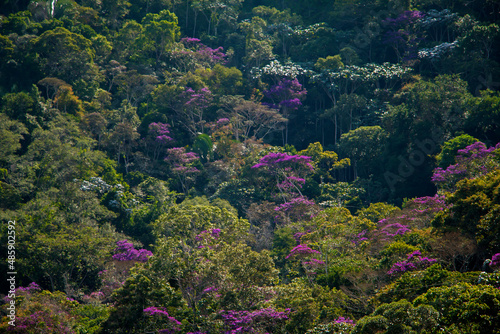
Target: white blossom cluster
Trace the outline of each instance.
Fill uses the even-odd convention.
[[[381,79],[389,80],[394,79],[400,79],[404,77],[413,70],[409,67],[404,67],[398,64],[387,63],[379,64],[370,63],[363,66],[348,65],[338,70],[334,71],[327,70],[313,77],[313,80],[318,81],[332,85],[332,81],[340,80],[342,79],[350,81],[372,82]]]
[[[112,187],[112,186],[108,184],[100,177],[92,177],[88,180],[90,181],[84,180],[80,186],[80,190],[85,191],[93,191],[102,194],[108,192]]]
[[[455,41],[451,43],[444,42],[431,48],[425,48],[418,51],[418,57],[424,59],[422,58],[427,58],[433,60],[437,59],[441,57],[450,51],[458,46],[458,41]]]
[[[433,9],[427,12],[424,17],[419,22],[422,27],[427,29],[432,26],[437,24],[444,23],[449,23],[454,21],[458,19],[458,13],[452,13],[449,9],[445,9],[440,11]]]
[[[267,65],[262,68],[255,68],[257,67],[252,68],[250,72],[253,79],[257,79],[264,75],[268,75],[281,78],[287,77],[288,78],[293,79],[300,75],[307,74],[308,71],[303,68],[299,65],[289,62],[282,64],[277,60],[273,60],[270,64]]]

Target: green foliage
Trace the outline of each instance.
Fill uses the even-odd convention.
[[[403,298],[402,300],[388,304],[384,304],[380,306],[370,315],[360,319],[352,333],[409,333],[437,333],[438,329],[436,327],[439,323],[440,314],[434,307],[427,305],[420,305],[416,307]]]
[[[464,134],[449,140],[444,143],[442,147],[441,152],[437,155],[436,159],[440,168],[446,169],[447,167],[456,163],[455,158],[456,154],[459,149],[463,149],[479,140],[469,135]]]
[[[452,286],[461,283],[468,283],[472,284],[477,283],[479,274],[477,272],[461,273],[444,269],[438,264],[434,264],[424,270],[415,272],[408,272],[404,274],[395,281],[386,286],[373,297],[372,302],[376,306],[382,303],[388,303],[397,302],[398,300],[405,299],[411,302],[419,296],[425,293],[432,288],[444,286]]]
[[[499,241],[497,237],[500,227],[498,218],[499,202],[500,198],[499,194],[500,174],[497,172],[492,172],[482,177],[474,179],[465,179],[458,183],[456,191],[448,197],[447,201],[454,206],[438,214],[432,222],[433,226],[437,228],[445,231],[458,228],[463,233],[475,239],[480,247],[479,251],[493,252],[500,247]]]
[[[199,135],[198,135],[193,143],[192,150],[199,155],[203,162],[206,162],[213,159],[213,146],[212,139],[206,134],[201,134]]]
[[[430,306],[439,311],[440,317],[438,323],[445,331],[450,332],[460,330],[464,330],[470,333],[498,333],[497,323],[498,323],[500,311],[500,290],[492,286],[486,285],[474,285],[467,283],[459,283],[453,286],[432,288],[424,294],[414,300],[414,305],[419,306]]]
[[[368,219],[374,223],[378,223],[381,219],[386,218],[393,214],[400,212],[399,208],[390,204],[384,203],[371,203],[369,207],[358,210],[356,213],[359,217]]]
[[[115,305],[111,312],[109,317],[102,327],[103,332],[124,333],[141,333],[148,329],[147,327],[148,323],[143,310],[150,306],[159,307],[165,307],[170,315],[174,317],[185,312],[185,306],[181,298],[180,293],[170,286],[167,278],[151,269],[151,265],[147,264],[144,267],[138,266],[133,269],[130,276],[122,287],[116,290],[113,296],[115,301]]]
[[[320,71],[323,70],[337,70],[345,66],[342,62],[341,57],[340,55],[336,55],[334,56],[328,56],[325,58],[318,58],[317,62],[314,65],[315,68]]]
[[[246,314],[240,330],[285,333],[495,333],[498,321],[498,275],[467,270],[490,270],[487,260],[500,251],[498,151],[491,153],[485,164],[472,158],[462,182],[452,182],[445,199],[430,181],[434,168],[454,165],[457,150],[479,140],[491,147],[500,141],[498,77],[500,72],[498,8],[496,1],[462,1],[244,0],[92,0],[25,1],[9,0],[0,4],[0,221],[0,254],[8,252],[9,220],[16,220],[16,281],[21,286],[34,281],[53,292],[18,289],[17,310],[18,332],[141,333],[172,329],[173,321],[163,314],[147,315],[143,308],[156,307],[178,320],[178,333],[222,333],[230,330],[225,314]],[[395,278],[386,274],[390,266],[417,249],[437,259],[439,264]],[[126,239],[155,252],[146,263],[135,264],[111,260],[116,241]],[[295,171],[296,166],[254,168],[269,152],[311,157],[311,171]],[[7,262],[0,263],[1,293],[7,292]],[[273,324],[266,313],[289,311],[288,318]],[[302,95],[277,85],[291,79],[301,87]],[[396,235],[382,233],[387,224],[401,228]],[[151,123],[161,123],[161,137],[149,129]],[[343,316],[355,321],[357,326],[340,321]],[[310,252],[297,256],[297,246]],[[0,332],[9,329],[3,317]]]
[[[71,84],[75,82],[79,79],[83,79],[89,81],[98,79],[97,69],[93,63],[94,52],[91,48],[92,42],[86,38],[79,34],[73,33],[62,27],[59,27],[45,32],[35,39],[33,43],[35,52],[39,55],[38,61],[46,76],[57,77]]]
[[[289,307],[293,311],[286,325],[287,333],[304,333],[307,329],[312,327],[316,324],[333,320],[346,313],[343,308],[346,307],[346,295],[339,290],[308,284],[305,279],[295,279],[289,284],[276,287],[276,300],[272,303],[278,307],[286,308]]]
[[[383,152],[382,150],[388,137],[386,131],[379,126],[373,126],[371,127],[360,127],[347,133],[342,135],[339,143],[339,147],[341,151],[346,153],[351,159],[355,174],[356,177],[359,170],[359,175],[365,177],[375,172],[380,165],[380,160]]]

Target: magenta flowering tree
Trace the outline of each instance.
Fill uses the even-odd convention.
[[[313,172],[313,168],[311,158],[307,156],[296,155],[292,155],[285,153],[274,153],[270,152],[259,160],[260,161],[251,168],[260,169],[273,178],[276,191],[275,196],[284,203],[275,208],[276,212],[283,217],[285,222],[289,222],[290,218],[302,219],[308,216],[310,217],[314,215],[314,202],[309,200],[302,194],[301,189],[305,181],[305,177],[309,174]]]
[[[178,332],[181,330],[182,323],[175,318],[169,315],[168,311],[163,307],[148,307],[143,310],[144,314],[148,317],[147,327],[147,331],[153,330],[159,332],[157,333],[172,334]]]
[[[285,203],[287,200],[298,196],[303,197],[303,196],[300,190],[305,182],[305,177],[313,171],[313,167],[311,163],[311,158],[306,156],[292,155],[285,153],[275,153],[271,152],[260,159],[258,163],[251,167],[255,169],[261,169],[274,178],[277,190]]]
[[[126,240],[117,241],[117,246],[114,251],[117,253],[112,256],[112,258],[117,261],[127,261],[146,262],[150,256],[154,255],[152,252],[145,249],[140,249],[138,250],[134,248],[133,244],[129,242],[125,239]]]
[[[316,254],[321,254],[320,252],[311,248],[305,244],[299,244],[291,250],[289,254],[286,257],[286,259],[297,257],[301,257],[301,258]]]
[[[164,123],[158,122],[154,122],[148,125],[148,132],[146,138],[143,138],[142,141],[144,148],[146,152],[153,160],[158,160],[166,152],[166,148],[173,142],[173,138],[170,135],[169,125]]]
[[[490,263],[490,267],[499,269],[500,267],[500,253],[498,253],[493,255]]]
[[[314,201],[308,199],[304,197],[295,197],[289,201],[279,205],[273,209],[278,214],[274,219],[287,223],[291,221],[297,221],[306,220],[312,218],[316,215],[319,210]]]
[[[417,250],[408,255],[407,259],[403,261],[394,263],[390,269],[386,274],[393,276],[397,276],[406,272],[409,271],[425,269],[427,267],[437,262],[437,259],[433,259],[426,257],[421,257],[421,251]]]
[[[234,311],[230,310],[226,311],[224,310],[220,312],[222,318],[226,324],[227,330],[223,333],[227,334],[246,333],[273,333],[278,332],[280,328],[284,325],[284,321],[287,320],[291,310],[286,308],[284,311],[277,311],[271,308],[265,308],[253,311]]]
[[[204,111],[211,105],[213,98],[213,94],[208,88],[204,87],[196,91],[190,87],[186,87],[179,97],[182,102],[179,112],[182,120],[181,121],[186,130],[194,137],[196,137],[198,133],[203,133],[204,127],[206,122],[204,119]]]
[[[273,85],[269,90],[264,91],[265,97],[271,102],[266,104],[273,108],[281,110],[283,117],[287,119],[285,129],[283,140],[283,145],[288,144],[288,119],[291,112],[296,110],[303,105],[301,101],[305,99],[307,91],[298,81],[296,78],[292,79],[284,78],[277,85]]]
[[[299,261],[301,267],[305,273],[305,274],[311,284],[319,269],[325,267],[325,262],[321,260],[314,258],[314,256],[322,255],[320,251],[312,249],[306,244],[299,244],[291,250],[285,259],[290,260],[294,259]]]
[[[199,234],[195,236],[195,239],[199,244],[198,248],[202,248],[207,247],[211,248],[217,243],[220,236],[221,230],[220,228],[213,228],[211,229],[202,231]]]
[[[411,60],[417,58],[418,50],[418,43],[422,38],[421,34],[418,29],[418,23],[425,15],[419,11],[405,11],[395,18],[388,18],[383,21],[389,29],[383,37],[383,43],[392,46],[399,61]]]
[[[183,72],[193,71],[199,68],[211,68],[217,64],[226,65],[228,58],[224,51],[223,47],[211,48],[205,45],[197,38],[185,37],[180,40],[179,46],[172,52],[171,56],[178,68],[182,68]]]
[[[368,237],[373,241],[377,241],[371,244],[380,246],[388,242],[392,242],[396,237],[405,235],[415,229],[424,229],[430,227],[434,218],[439,213],[450,207],[450,205],[446,203],[445,196],[436,194],[435,196],[428,196],[415,198],[406,202],[402,211],[398,212],[378,221],[376,229],[368,234],[361,237],[365,238]]]
[[[494,170],[500,167],[500,160],[498,156],[500,147],[500,143],[493,147],[487,148],[485,144],[479,141],[466,147],[457,151],[457,156],[455,157],[456,163],[449,166],[445,169],[439,167],[435,169],[431,180],[437,185],[440,190],[451,192],[456,191],[456,185],[460,180],[467,179],[473,179],[485,175]]]
[[[184,193],[188,191],[190,183],[194,180],[194,176],[200,172],[197,168],[193,166],[194,162],[198,160],[199,158],[197,154],[193,152],[186,152],[186,147],[175,147],[167,150],[168,154],[165,160],[171,167],[172,173],[178,177],[180,183]]]

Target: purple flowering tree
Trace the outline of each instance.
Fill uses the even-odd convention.
[[[107,299],[115,290],[123,286],[127,277],[129,276],[130,270],[137,262],[147,262],[149,258],[154,254],[150,251],[145,249],[136,249],[132,243],[125,239],[116,242],[116,247],[112,256],[113,262],[108,264],[105,269],[99,272],[98,275],[101,281],[101,286],[100,291],[93,292],[87,297],[89,301],[100,302]]]
[[[163,307],[148,307],[143,310],[144,314],[147,316],[148,320],[146,327],[148,331],[158,331],[158,333],[171,334],[178,332],[181,330],[182,323],[175,318],[169,315],[168,311]]]
[[[280,221],[286,223],[292,221],[296,221],[307,220],[314,217],[319,211],[318,205],[316,206],[315,202],[304,197],[295,197],[288,201],[275,207],[274,210],[277,214],[277,216],[275,216],[275,220]]]
[[[193,137],[196,137],[198,133],[203,133],[204,127],[206,122],[204,119],[204,111],[211,105],[213,98],[213,94],[208,88],[204,87],[196,91],[190,87],[186,87],[180,95],[181,105],[179,112],[182,119],[182,124]]]
[[[497,253],[493,255],[490,264],[489,262],[490,267],[494,269],[495,270],[500,270],[500,253]]]
[[[313,171],[313,167],[311,163],[311,157],[296,155],[291,155],[287,153],[275,153],[271,152],[260,159],[258,163],[251,167],[255,169],[261,169],[265,172],[273,177],[280,196],[285,203],[287,200],[298,196],[303,197],[303,196],[300,190],[305,181],[305,177]]]
[[[146,137],[142,139],[142,143],[147,154],[151,156],[153,160],[157,160],[166,152],[166,148],[173,142],[173,138],[170,135],[169,125],[164,123],[158,122],[154,122],[148,125],[148,133]]]
[[[151,255],[152,257],[153,253],[145,249],[138,250],[134,248],[133,244],[129,242],[125,239],[126,240],[117,241],[117,246],[114,251],[117,253],[111,257],[116,261],[125,261],[142,262],[146,262]]]
[[[224,332],[225,334],[248,333],[276,333],[284,325],[284,321],[287,320],[291,310],[287,309],[283,311],[277,311],[271,308],[266,308],[253,311],[234,311],[230,310],[226,311],[221,311],[220,313],[226,325],[227,330]]]
[[[425,269],[427,267],[437,262],[437,259],[433,259],[426,257],[422,257],[420,251],[416,250],[407,256],[406,260],[394,263],[390,269],[386,274],[393,276],[397,276],[409,271]]]
[[[210,68],[218,64],[225,65],[228,61],[227,57],[222,46],[214,49],[203,44],[198,38],[186,37],[180,40],[180,42],[170,55],[176,64],[183,72],[194,71],[199,68]]]
[[[325,262],[321,260],[313,258],[321,255],[320,251],[312,249],[306,244],[299,244],[291,250],[289,254],[286,257],[287,260],[294,260],[299,262],[301,267],[304,271],[310,283],[312,282],[319,269],[325,267]]]
[[[165,160],[171,167],[172,173],[178,177],[180,183],[184,193],[187,193],[190,183],[194,180],[194,176],[200,172],[197,168],[193,166],[193,163],[199,159],[197,154],[193,152],[186,152],[186,147],[175,147],[167,150],[168,154]]]
[[[288,221],[291,213],[292,217],[296,213],[302,215],[297,211],[306,206],[315,204],[309,200],[302,194],[301,189],[305,181],[305,177],[313,171],[312,161],[310,157],[298,155],[292,155],[285,153],[274,153],[270,152],[259,160],[260,161],[251,168],[262,170],[274,179],[275,188],[277,191],[276,197],[283,201],[282,205],[276,207],[275,211],[285,215]]]
[[[285,78],[280,80],[278,84],[274,85],[268,90],[264,91],[265,97],[271,102],[266,104],[273,108],[281,110],[281,113],[287,120],[285,124],[285,130],[283,140],[283,145],[288,144],[288,119],[291,112],[296,110],[303,105],[301,101],[305,99],[307,91],[298,81],[296,78],[292,79]]]
[[[444,169],[439,167],[435,169],[431,180],[437,185],[440,190],[445,191],[452,192],[456,190],[456,185],[460,180],[467,179],[473,179],[485,175],[494,170],[500,168],[500,160],[497,155],[500,151],[500,143],[493,147],[487,148],[485,144],[481,142],[476,142],[463,149],[458,150],[455,158],[456,164],[451,165]]]
[[[418,42],[422,39],[420,31],[418,29],[418,23],[424,16],[422,12],[418,11],[405,11],[395,18],[388,18],[382,22],[388,27],[388,30],[383,37],[383,43],[392,46],[399,61],[405,61],[415,59],[417,58],[418,48]]]

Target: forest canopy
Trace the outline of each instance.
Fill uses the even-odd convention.
[[[3,260],[0,264],[0,331],[10,333],[168,333],[191,334],[226,333],[500,333],[500,65],[500,5],[498,1],[390,0],[343,1],[309,0],[54,0],[48,1],[10,0],[0,3],[0,250]]]

